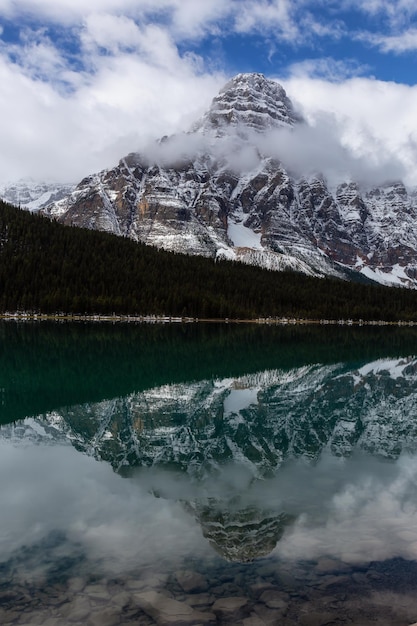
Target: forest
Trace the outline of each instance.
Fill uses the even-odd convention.
[[[270,318],[336,319],[400,321],[417,321],[417,290],[356,283],[330,278],[314,278],[293,272],[276,272],[229,261],[222,261],[167,252],[111,234],[76,227],[64,226],[48,218],[33,214],[0,201],[0,313],[20,311],[49,314],[62,313],[86,315],[103,314],[177,316],[205,319],[243,319]]]

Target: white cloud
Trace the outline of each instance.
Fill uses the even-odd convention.
[[[200,529],[192,517],[185,512],[180,504],[171,503],[147,493],[138,481],[124,479],[114,473],[110,466],[83,455],[68,446],[33,446],[13,448],[10,444],[2,443],[0,459],[0,486],[3,498],[0,514],[1,535],[0,540],[1,560],[6,560],[24,546],[34,546],[43,541],[45,545],[51,532],[62,532],[68,544],[59,548],[70,550],[75,545],[88,559],[93,570],[103,568],[113,574],[156,564],[164,559],[174,561],[185,556],[197,554],[201,557],[209,551],[207,542],[202,541]],[[52,564],[48,559],[37,558],[33,568],[38,576]]]
[[[332,115],[323,114],[316,117],[314,126],[302,125],[293,130],[285,130],[267,135],[261,147],[263,152],[280,159],[288,171],[297,176],[305,176],[322,174],[331,186],[347,180],[353,180],[366,187],[376,185],[403,178],[405,174],[405,167],[391,154],[378,153],[378,158],[365,156],[359,153],[342,138],[343,129]]]
[[[271,62],[279,52],[279,42],[283,40],[290,44],[324,36],[341,37],[345,32],[337,11],[319,19],[313,10],[324,5],[317,0],[215,0],[207,3],[190,0],[160,0],[157,5],[151,0],[37,0],[4,0],[0,7],[0,15],[21,24],[20,39],[11,44],[0,40],[0,131],[3,151],[0,157],[0,178],[5,179],[27,176],[78,180],[88,173],[114,164],[124,154],[142,147],[151,139],[188,129],[206,108],[228,77],[207,67],[207,60],[191,52],[180,53],[187,41],[214,34],[221,38],[231,33],[257,34],[265,37],[265,56],[269,49]],[[339,60],[323,57],[303,61],[291,67],[291,76],[284,82],[291,97],[298,102],[308,120],[326,135],[321,141],[327,150],[316,148],[316,158],[320,151],[325,165],[333,147],[338,167],[344,155],[355,172],[355,163],[369,162],[372,170],[379,166],[398,172],[405,166],[409,183],[416,183],[417,128],[415,123],[416,89],[399,85],[352,77],[370,69],[353,60]],[[409,29],[405,38],[374,34],[373,44],[385,51],[402,51],[417,46],[415,30]],[[392,15],[388,2],[377,0],[360,3],[355,0],[346,0],[339,8],[353,6],[369,15]],[[394,2],[398,14],[410,16],[414,4],[406,0]],[[58,33],[47,29],[51,22],[61,27]],[[252,153],[244,158],[244,162],[252,162]],[[287,150],[297,153],[294,142]]]
[[[128,152],[143,149],[151,140],[189,128],[208,106],[212,98],[226,80],[226,76],[201,73],[197,58],[180,57],[174,44],[160,27],[139,28],[124,20],[116,23],[131,34],[131,44],[140,47],[141,55],[121,50],[116,54],[104,57],[95,51],[103,31],[103,22],[94,21],[84,32],[92,35],[86,39],[94,71],[76,74],[62,67],[62,59],[46,46],[47,53],[37,67],[54,67],[58,79],[71,82],[72,92],[66,93],[38,78],[30,65],[21,67],[0,56],[0,77],[3,87],[0,96],[0,119],[15,121],[3,124],[0,168],[2,179],[11,180],[23,176],[77,181],[89,173],[112,166]],[[404,178],[407,184],[416,186],[417,126],[414,113],[417,105],[417,88],[363,78],[334,81],[310,78],[303,73],[304,67],[296,66],[292,77],[282,82],[310,125],[290,134],[281,132],[279,140],[255,145],[261,152],[279,157],[294,173],[320,171],[330,179],[339,179],[344,176],[376,183],[389,178]],[[238,164],[235,147],[223,144],[216,150],[226,155],[233,167],[246,169],[256,161],[254,150],[244,154]],[[169,145],[171,159],[175,150],[193,152],[199,148],[180,139]],[[330,65],[331,70],[343,72],[345,67]],[[111,46],[118,46],[117,28]],[[111,23],[104,20],[104,31]]]
[[[50,20],[60,25],[78,24],[90,17],[123,16],[140,24],[163,24],[177,41],[186,40],[198,40],[208,34],[224,35],[231,32],[244,33],[267,33],[273,40],[300,41],[313,35],[337,37],[342,24],[332,17],[329,24],[317,19],[313,15],[318,0],[211,0],[207,2],[192,0],[159,0],[157,4],[151,0],[91,0],[87,3],[83,0],[62,0],[58,3],[53,0],[6,0],[7,4],[0,7],[0,14],[12,19],[24,15],[40,21]]]
[[[353,7],[362,12],[372,16],[381,15],[387,17],[392,21],[396,23],[402,22],[406,22],[410,16],[417,13],[417,7],[414,0],[342,0],[341,5],[348,8]]]
[[[310,78],[298,72],[291,78],[283,82],[291,99],[295,102],[308,123],[289,130],[270,131],[265,135],[251,134],[252,148],[243,152],[237,136],[220,138],[214,146],[207,137],[199,136],[180,135],[161,145],[151,147],[147,153],[150,158],[165,164],[171,164],[179,158],[193,158],[200,151],[210,152],[218,159],[224,159],[233,170],[246,171],[256,167],[259,162],[260,155],[279,159],[290,172],[296,176],[323,174],[331,185],[346,180],[354,180],[367,187],[401,179],[410,186],[417,186],[416,164],[417,160],[417,126],[414,113],[417,103],[417,87],[411,87],[364,78],[355,78],[333,82],[326,80]]]
[[[367,20],[364,25],[364,30],[359,29],[355,32],[350,33],[351,39],[363,42],[378,48],[381,53],[402,53],[415,50],[417,46],[416,41],[416,29],[409,26],[417,15],[417,3],[413,0],[341,0],[340,9],[349,10],[353,8],[366,16]]]
[[[206,109],[211,99],[226,79],[224,75],[204,73],[202,60],[195,54],[187,53],[180,55],[174,37],[197,36],[215,20],[229,10],[230,2],[196,3],[190,0],[161,0],[156,11],[152,0],[100,0],[87,3],[83,1],[18,0],[0,7],[0,15],[22,18],[20,40],[0,46],[0,70],[2,78],[2,92],[0,96],[0,116],[6,126],[1,132],[3,152],[0,156],[0,177],[4,180],[25,176],[78,180],[88,173],[114,164],[126,153],[138,149],[145,141],[186,128]],[[47,27],[36,27],[36,23],[50,24],[50,19],[69,28],[49,36]],[[156,12],[165,18],[166,24],[145,21]],[[28,14],[38,21],[34,23],[25,21]]]
[[[317,16],[317,4],[322,4],[316,0],[243,0],[234,4],[234,30],[239,33],[257,33],[266,36],[273,42],[277,43],[284,41],[294,46],[300,45],[304,46],[311,45],[314,39],[324,37],[338,39],[347,33],[342,20],[338,19],[336,11],[325,16],[323,13]]]
[[[298,37],[299,31],[293,17],[293,8],[295,5],[287,0],[260,0],[257,2],[246,0],[241,3],[239,11],[235,14],[236,26],[237,32],[251,32],[255,30],[265,30],[278,29],[281,33],[285,33],[287,38],[294,37]]]
[[[301,124],[293,128],[270,130],[266,134],[261,134],[236,127],[232,133],[213,140],[209,135],[199,134],[178,134],[161,143],[152,143],[145,147],[142,152],[150,163],[157,163],[165,167],[172,167],[182,160],[193,160],[201,153],[210,155],[229,169],[240,174],[250,172],[257,169],[262,158],[272,158],[280,161],[290,174],[296,177],[323,175],[331,186],[336,185],[347,180],[353,180],[366,188],[404,178],[407,172],[405,166],[396,156],[381,149],[377,151],[378,157],[359,154],[355,147],[348,144],[342,137],[344,128],[332,114],[323,113],[316,116],[313,125]],[[248,140],[241,140],[244,134]],[[373,149],[377,139],[374,139]]]
[[[341,144],[355,157],[369,163],[375,172],[379,166],[386,167],[396,164],[395,171],[405,170],[405,182],[410,185],[417,185],[416,164],[417,126],[415,115],[417,104],[417,87],[379,81],[367,78],[354,78],[337,83],[295,75],[289,79],[282,81],[290,97],[297,103],[308,122],[313,126],[323,120],[323,115],[333,117],[332,125],[336,125],[335,133],[340,137]]]
[[[348,563],[387,559],[400,556],[409,559],[417,559],[417,508],[415,498],[415,487],[417,475],[416,458],[403,456],[396,464],[385,464],[375,459],[359,459],[339,461],[339,468],[336,461],[322,460],[314,470],[314,475],[304,476],[305,484],[310,485],[310,495],[301,485],[301,493],[291,483],[302,513],[295,524],[278,544],[275,553],[281,557],[292,559],[315,559],[325,554],[337,557]],[[301,495],[305,495],[304,506]],[[311,494],[315,497],[314,503]]]
[[[61,24],[76,23],[87,15],[95,13],[123,13],[130,11],[136,7],[139,9],[149,8],[151,4],[149,1],[137,0],[89,0],[88,3],[83,0],[61,0],[57,3],[56,0],[5,0],[0,9],[0,14],[13,19],[17,15],[29,16],[40,20],[47,19]]]
[[[64,93],[33,75],[28,75],[28,67],[21,67],[0,56],[0,77],[2,88],[0,95],[0,110],[2,146],[0,157],[0,169],[2,180],[12,180],[21,176],[76,181],[93,171],[114,165],[120,157],[139,148],[145,141],[186,128],[208,105],[213,95],[224,81],[222,76],[200,75],[192,58],[182,59],[163,37],[147,32],[144,45],[152,62],[131,54],[122,54],[112,57],[94,56],[92,60],[96,67],[94,73],[73,75],[69,72],[58,75],[72,81],[73,93]]]
[[[194,0],[177,0],[172,3],[172,30],[175,35],[180,38],[193,39],[198,39],[206,33],[217,34],[222,30],[221,21],[227,20],[233,12],[233,0],[210,0],[210,2],[197,2]]]
[[[362,34],[361,38],[371,44],[379,48],[383,52],[388,53],[386,52],[402,53],[417,50],[417,29],[411,28],[397,35],[386,35]]]
[[[3,51],[4,58],[11,58],[20,70],[33,79],[41,79],[51,83],[62,80],[62,72],[65,72],[67,68],[67,63],[59,50],[45,33],[45,29],[31,30],[33,29],[25,29],[21,32],[19,44],[7,45],[0,46],[0,52]]]
[[[212,0],[205,2],[190,0],[158,0],[158,4],[151,0],[88,0],[59,0],[5,0],[5,4],[0,7],[0,14],[10,18],[14,18],[20,15],[28,15],[37,20],[51,20],[55,23],[64,25],[73,24],[78,24],[90,16],[125,16],[142,24],[157,21],[161,18],[177,36],[189,38],[200,37],[207,29],[212,33],[213,26],[220,20],[238,10],[236,0]]]
[[[292,76],[315,78],[321,78],[333,82],[341,82],[353,76],[358,76],[366,73],[370,68],[366,65],[361,64],[354,59],[341,59],[337,60],[330,57],[323,57],[314,59],[306,59],[300,62],[295,63],[290,66],[289,71]]]
[[[90,49],[95,47],[105,49],[115,54],[122,50],[130,49],[139,47],[141,36],[140,30],[136,23],[130,18],[123,16],[116,16],[108,14],[93,14],[86,17],[84,24],[84,29],[81,38],[85,48]]]
[[[45,561],[35,551],[35,559],[27,559],[25,575],[31,575],[30,565],[38,576],[56,565],[47,552],[47,541],[51,532],[61,532],[67,543],[59,546],[58,557],[75,546],[87,560],[86,567],[114,575],[148,567],[177,566],[189,557],[205,559],[214,553],[198,524],[179,503],[201,499],[215,503],[219,511],[230,510],[230,501],[238,502],[241,509],[267,511],[268,515],[285,513],[295,517],[295,524],[289,525],[274,551],[275,555],[291,561],[313,559],[331,555],[351,563],[399,557],[417,559],[417,506],[416,501],[417,457],[403,455],[395,463],[359,454],[343,459],[324,454],[313,466],[303,459],[284,465],[275,476],[266,480],[253,482],[243,467],[227,466],[201,484],[193,484],[188,477],[145,468],[129,479],[115,475],[108,463],[100,463],[66,445],[28,445],[15,447],[2,441],[0,459],[0,486],[2,495],[0,544],[2,560],[18,555],[22,548],[42,545]]]

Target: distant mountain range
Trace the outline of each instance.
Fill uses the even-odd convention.
[[[163,139],[143,154],[134,153],[122,158],[117,166],[85,178],[74,189],[56,188],[48,202],[45,193],[36,200],[23,201],[16,188],[13,195],[10,187],[4,197],[9,201],[39,210],[65,224],[106,231],[169,250],[208,257],[233,259],[275,270],[292,269],[315,276],[364,277],[386,285],[417,286],[417,190],[408,190],[401,181],[391,181],[381,186],[365,188],[351,179],[331,187],[321,174],[289,172],[278,157],[280,143],[285,147],[284,138],[307,124],[298,114],[281,86],[259,74],[239,74],[229,81],[214,99],[208,111],[188,132]]]
[[[25,179],[12,183],[0,185],[0,198],[9,203],[15,206],[27,209],[31,211],[36,212],[44,208],[52,203],[62,199],[72,192],[76,185],[73,184],[61,184],[57,182],[37,182],[29,179]]]

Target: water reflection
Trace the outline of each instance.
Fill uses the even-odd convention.
[[[166,385],[112,400],[69,407],[2,427],[2,441],[64,446],[69,444],[84,454],[106,462],[146,493],[183,505],[196,519],[204,535],[222,556],[231,560],[247,561],[271,553],[282,537],[291,548],[276,548],[280,554],[301,556],[309,552],[316,557],[323,542],[334,553],[343,551],[343,557],[352,560],[363,558],[366,545],[371,547],[371,557],[404,554],[404,540],[395,540],[397,532],[412,539],[405,542],[409,555],[416,553],[417,537],[407,530],[415,520],[415,454],[417,443],[416,403],[417,399],[417,362],[412,356],[393,359],[382,359],[351,369],[345,364],[311,365],[285,370],[270,370],[235,378],[202,380],[196,382]],[[351,532],[359,549],[349,537],[339,540],[345,525]],[[18,465],[24,465],[34,452],[26,451]],[[317,530],[324,527],[329,535],[325,541]],[[39,473],[49,474],[43,463]],[[407,511],[404,521],[399,521],[403,510]],[[396,511],[397,523],[389,521]],[[371,537],[382,523],[376,538]]]
[[[142,368],[156,371],[162,349],[156,340],[156,361],[146,362],[153,352],[144,343],[142,361],[125,362],[121,370],[133,372],[114,397],[103,396],[105,387],[89,391],[89,402],[67,404],[47,393],[52,410],[28,412],[25,418],[0,427],[0,549],[0,620],[10,615],[17,598],[33,594],[34,621],[43,588],[65,588],[65,611],[53,613],[56,624],[74,622],[80,608],[77,593],[88,599],[81,608],[93,623],[107,623],[105,617],[94,615],[100,599],[115,612],[113,623],[173,624],[183,602],[193,609],[181,623],[243,623],[247,618],[285,624],[306,623],[298,615],[326,609],[332,602],[354,623],[363,624],[365,602],[371,602],[370,616],[379,602],[376,623],[409,623],[417,617],[417,602],[397,606],[392,597],[382,603],[379,593],[415,593],[413,562],[417,559],[417,361],[410,336],[373,347],[365,341],[344,344],[344,357],[328,348],[322,361],[315,360],[320,333],[310,345],[311,351],[274,330],[259,341],[266,360],[248,341],[248,362],[242,363],[243,346],[235,359],[226,350],[224,363],[214,369],[214,357],[190,376],[178,362],[149,379]],[[12,581],[15,595],[2,613],[2,589]],[[8,399],[15,397],[9,391],[19,386],[11,371],[4,375]],[[225,598],[245,597],[240,609],[221,608]],[[196,355],[208,338],[193,337],[187,347]],[[231,352],[245,333],[223,337]],[[79,397],[68,382],[63,397]],[[128,355],[130,348],[121,342],[115,353]],[[166,593],[178,603],[166,607]],[[366,595],[349,606],[347,598]],[[6,410],[24,407],[13,401]],[[116,604],[124,593],[124,609]],[[107,369],[112,359],[102,356]]]
[[[360,365],[382,358],[394,358],[402,354],[417,354],[417,333],[414,329],[382,328],[358,328],[272,327],[245,325],[147,325],[132,326],[120,324],[113,325],[0,322],[0,423],[5,423],[65,406],[94,403],[169,384],[216,378],[238,377],[246,374],[278,369],[287,370],[317,363],[332,365],[336,362]]]

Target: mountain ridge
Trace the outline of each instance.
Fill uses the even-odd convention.
[[[22,179],[15,182],[11,182],[0,185],[0,198],[4,201],[9,203],[15,206],[24,208],[32,212],[36,212],[55,202],[64,198],[74,190],[75,184],[70,183],[50,182],[44,181],[40,182],[30,179]]]

